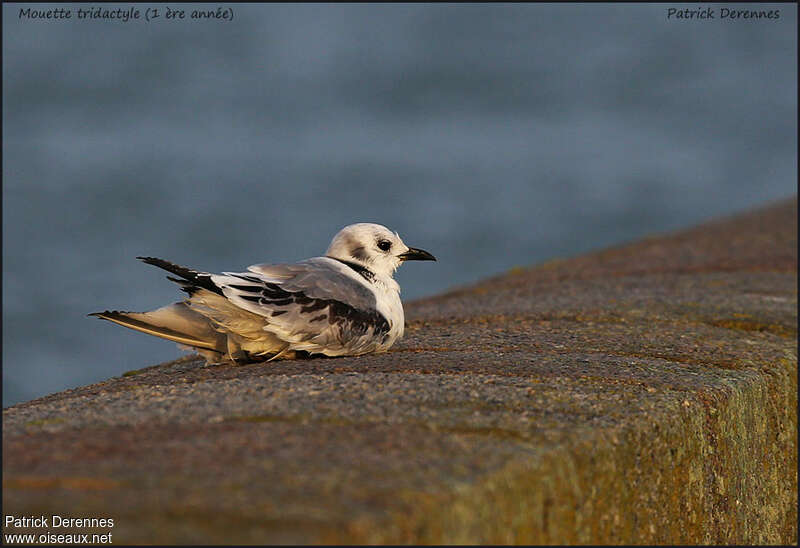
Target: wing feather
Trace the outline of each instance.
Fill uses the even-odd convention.
[[[328,258],[315,258],[293,264],[257,265],[250,266],[247,273],[226,272],[220,275],[212,275],[211,279],[229,301],[239,307],[266,318],[264,329],[291,343],[294,349],[314,351],[325,349],[327,354],[368,352],[374,349],[391,327],[386,318],[377,311],[375,295],[347,266]]]

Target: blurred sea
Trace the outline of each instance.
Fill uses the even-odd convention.
[[[149,254],[208,271],[237,270],[254,263],[292,261],[323,253],[336,230],[351,222],[376,221],[397,230],[407,243],[433,252],[440,262],[405,265],[397,274],[406,300],[438,293],[514,267],[572,255],[705,220],[795,194],[797,179],[797,13],[795,4],[737,5],[737,9],[780,10],[778,20],[667,20],[665,4],[364,5],[230,5],[234,21],[35,21],[18,18],[20,4],[3,4],[3,406],[179,357],[176,345],[86,317],[86,313],[110,308],[144,310],[181,299],[181,293],[157,270],[134,259]],[[143,11],[166,4],[136,4]],[[35,4],[37,8],[78,6]]]

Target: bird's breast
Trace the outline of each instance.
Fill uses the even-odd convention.
[[[382,284],[376,284],[376,308],[379,313],[384,316],[390,325],[390,329],[388,333],[387,343],[390,345],[396,340],[402,336],[404,331],[404,313],[398,289],[392,287],[388,287]]]

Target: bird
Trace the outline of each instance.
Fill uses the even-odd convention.
[[[376,223],[356,223],[344,227],[334,236],[324,256],[311,258],[290,264],[257,264],[247,267],[247,272],[226,272],[215,274],[191,269],[154,257],[136,257],[141,261],[169,272],[167,279],[178,284],[188,297],[181,301],[147,312],[109,310],[88,314],[144,333],[176,342],[181,348],[195,351],[203,357],[208,365],[230,364],[235,365],[284,359],[351,356],[385,352],[404,334],[404,316],[399,284],[392,278],[396,270],[405,261],[437,261],[432,254],[424,250],[407,246],[396,232]]]

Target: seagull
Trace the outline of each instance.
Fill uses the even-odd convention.
[[[176,277],[166,276],[189,295],[185,300],[147,312],[106,311],[88,314],[142,332],[176,342],[184,349],[195,350],[210,364],[237,364],[318,356],[353,356],[386,351],[404,334],[404,316],[399,286],[392,276],[402,262],[413,260],[436,260],[430,252],[406,246],[397,233],[381,225],[370,223],[357,223],[346,226],[336,234],[323,257],[315,257],[291,264],[258,264],[247,267],[248,272],[226,272],[215,274],[194,270],[154,257],[136,257],[144,262],[168,271]]]

